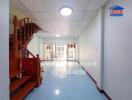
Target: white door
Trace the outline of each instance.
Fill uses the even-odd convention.
[[[64,44],[54,44],[53,47],[54,48],[53,51],[53,59],[56,60],[66,60],[66,55],[67,57],[66,52],[66,45]]]

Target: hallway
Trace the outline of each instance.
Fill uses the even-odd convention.
[[[52,62],[48,61],[43,63],[45,71],[44,75],[44,79],[42,85],[38,88],[34,89],[26,98],[26,100],[107,100],[105,96],[102,95],[104,94],[100,94],[92,80],[90,78],[80,66],[77,62],[73,62],[69,61],[69,62],[64,61],[60,61]]]
[[[132,0],[61,0],[1,0],[0,3],[0,30],[0,74],[0,90],[2,90],[0,93],[0,100],[132,100],[132,77],[131,79],[132,71],[132,21]]]

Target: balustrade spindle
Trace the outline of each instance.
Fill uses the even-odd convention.
[[[27,20],[27,32],[28,36],[27,34],[27,39],[31,38],[30,37],[29,33],[30,35],[29,28],[29,17]]]
[[[24,32],[23,31],[24,36],[23,34],[24,38],[24,40],[23,45],[26,41],[26,36],[25,25],[26,22],[24,18],[24,20],[23,30]]]

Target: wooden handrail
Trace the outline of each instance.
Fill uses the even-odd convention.
[[[30,55],[34,58],[38,58],[26,48],[23,48],[27,50]]]
[[[18,41],[18,43],[21,47],[22,48],[23,48],[28,51],[29,54],[34,58],[35,58],[37,57],[33,54],[24,46]]]

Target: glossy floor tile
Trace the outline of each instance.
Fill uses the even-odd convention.
[[[28,100],[107,100],[105,96],[102,94],[100,94],[96,88],[95,84],[93,82],[89,77],[79,65],[78,63],[74,62],[57,61],[55,62],[47,62],[43,63],[44,68],[45,72],[43,76],[44,77],[42,85],[38,88],[34,89],[25,99]]]

